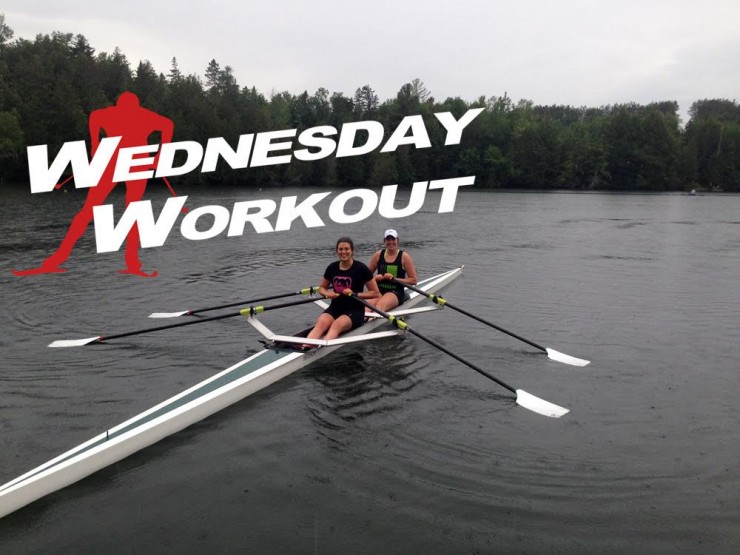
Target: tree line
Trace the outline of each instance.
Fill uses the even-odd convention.
[[[404,146],[391,153],[376,153],[339,159],[333,156],[315,161],[232,171],[223,163],[215,173],[194,172],[179,179],[206,184],[213,183],[258,187],[307,185],[350,188],[396,184],[407,186],[415,181],[475,175],[477,188],[496,188],[661,191],[694,189],[740,191],[740,105],[731,99],[696,100],[689,110],[689,122],[682,126],[675,100],[643,104],[629,103],[598,107],[542,106],[527,100],[514,101],[506,95],[466,101],[457,96],[438,103],[419,78],[402,85],[394,98],[381,101],[370,85],[359,86],[351,96],[321,88],[313,93],[272,92],[268,97],[252,87],[239,85],[230,66],[211,60],[202,76],[181,73],[175,57],[167,74],[158,73],[149,61],[141,61],[134,69],[119,48],[112,53],[96,52],[84,36],[57,32],[30,40],[15,39],[0,12],[0,183],[27,183],[26,146],[46,143],[55,154],[64,142],[87,138],[87,119],[91,111],[114,104],[120,93],[127,90],[139,95],[142,105],[175,121],[175,141],[192,140],[204,145],[210,137],[224,137],[234,148],[241,134],[329,125],[339,129],[346,121],[379,120],[389,135],[406,115],[422,114],[434,146],[422,149]],[[448,110],[458,118],[468,109],[481,107],[485,110],[466,128],[461,145],[443,146],[444,129],[431,114]]]

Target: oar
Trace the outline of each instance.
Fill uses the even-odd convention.
[[[231,313],[167,325],[154,327],[122,333],[105,336],[101,335],[94,337],[79,339],[61,340],[57,340],[48,345],[48,347],[71,347],[82,346],[94,343],[101,343],[108,340],[121,338],[130,336],[202,323],[239,316],[252,316],[265,311],[283,308],[314,302],[316,299],[303,299],[299,300],[270,306],[253,306]]]
[[[428,298],[433,302],[441,306],[445,306],[457,311],[478,321],[534,347],[547,354],[548,358],[563,363],[575,366],[583,367],[591,363],[587,360],[578,358],[557,351],[553,349],[544,347],[532,341],[518,335],[495,324],[454,305],[435,293],[429,293],[419,288],[403,283],[404,286]]]
[[[385,318],[393,325],[399,329],[404,330],[418,337],[426,342],[442,351],[486,377],[492,380],[516,395],[516,402],[521,406],[539,414],[550,417],[558,418],[569,412],[569,410],[539,398],[520,389],[516,389],[474,364],[464,359],[432,339],[425,336],[416,331],[411,329],[406,322],[398,318],[379,309],[368,302],[354,295],[350,295],[356,300]]]
[[[298,291],[279,294],[226,304],[211,307],[174,312],[169,313],[159,312],[150,314],[148,318],[171,318],[196,314],[209,311],[237,306],[241,306],[257,302],[261,302],[298,295],[312,295],[318,292],[318,286],[312,286]]]

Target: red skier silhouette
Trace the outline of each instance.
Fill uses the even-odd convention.
[[[115,106],[92,111],[89,120],[89,129],[91,137],[91,153],[93,157],[100,143],[102,131],[108,137],[121,137],[118,148],[148,145],[149,136],[158,131],[161,135],[160,140],[161,144],[171,142],[174,129],[174,123],[167,118],[140,106],[139,99],[134,93],[124,92],[119,97]],[[59,248],[38,267],[26,270],[12,270],[16,276],[66,272],[61,266],[69,257],[77,241],[82,237],[93,218],[93,207],[102,204],[117,184],[112,181],[118,154],[117,150],[97,185],[89,189],[85,204],[75,216]],[[138,225],[134,224],[127,236],[125,253],[126,269],[119,272],[146,277],[155,277],[157,272],[146,273],[142,271],[138,253],[140,244]],[[147,183],[146,179],[126,181],[126,207],[131,203],[142,199]],[[137,166],[136,171],[144,171],[157,168],[158,154],[151,165]]]

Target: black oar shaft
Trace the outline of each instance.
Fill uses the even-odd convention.
[[[414,330],[407,327],[404,329],[423,340],[479,373],[497,383],[503,387],[516,394],[516,389],[498,378],[446,348],[434,340],[420,334]]]
[[[260,306],[246,308],[239,311],[195,320],[191,320],[174,324],[159,326],[112,335],[102,336],[99,341],[121,338],[141,334],[168,329],[204,323],[212,321],[234,317],[242,315],[253,315],[260,312],[288,307],[315,302],[315,299],[311,298],[264,307]]]
[[[286,293],[246,300],[199,309],[189,310],[188,314],[192,315],[214,310],[247,305],[251,303],[268,301],[303,294],[313,294],[318,292],[318,286],[312,286],[298,291]]]
[[[434,340],[412,329],[402,320],[394,316],[379,309],[370,303],[358,297],[354,296],[355,299],[385,318],[395,326],[400,329],[405,330],[452,357],[460,362],[512,392],[516,394],[517,390],[513,387],[499,379],[491,374],[448,349]]]
[[[547,353],[547,349],[540,345],[515,333],[510,331],[450,303],[450,302],[438,295],[428,293],[423,290],[412,285],[403,284],[404,286],[425,296],[440,306],[446,306],[480,322],[506,334],[530,345],[546,353]]]

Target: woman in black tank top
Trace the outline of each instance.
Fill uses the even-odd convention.
[[[384,235],[385,248],[378,251],[373,255],[368,264],[370,270],[378,273],[373,277],[377,283],[382,297],[368,301],[373,304],[381,310],[386,311],[393,309],[403,303],[405,299],[405,291],[404,284],[417,285],[416,271],[412,257],[408,252],[399,249],[398,233],[393,229],[387,229]]]

